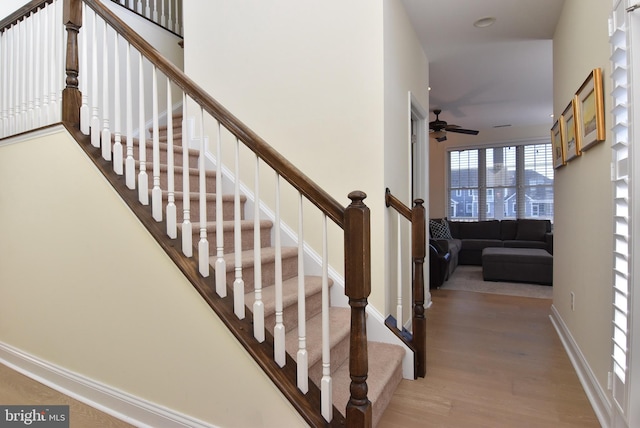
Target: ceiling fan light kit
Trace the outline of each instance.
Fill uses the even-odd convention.
[[[435,139],[439,142],[446,141],[446,132],[451,132],[464,134],[471,135],[477,135],[480,131],[462,128],[457,125],[449,124],[445,121],[439,119],[439,114],[441,113],[441,109],[434,109],[433,112],[436,116],[434,121],[429,122],[429,126],[430,136]]]

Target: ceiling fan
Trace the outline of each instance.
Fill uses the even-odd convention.
[[[477,135],[480,131],[461,128],[460,126],[451,124],[450,125],[445,121],[439,119],[439,114],[441,113],[441,109],[434,109],[433,112],[436,117],[434,121],[429,122],[429,130],[430,134],[436,141],[441,142],[447,140],[446,136],[446,132],[463,133],[461,134]]]

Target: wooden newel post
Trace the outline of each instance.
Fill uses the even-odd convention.
[[[413,342],[416,349],[415,368],[415,373],[416,377],[425,377],[426,373],[426,322],[424,306],[425,293],[424,268],[424,262],[426,254],[426,226],[424,202],[422,199],[415,199],[415,204],[412,210],[412,242],[413,274],[413,318],[412,322],[413,328]]]
[[[62,121],[68,122],[75,126],[79,127],[80,123],[81,94],[78,86],[79,64],[78,34],[82,24],[82,0],[65,0],[64,4],[63,21],[68,35],[66,51],[66,86],[62,94]]]
[[[366,319],[365,311],[367,304],[367,300],[371,290],[370,216],[370,211],[363,201],[366,197],[365,192],[355,191],[348,195],[352,202],[345,210],[344,224],[345,234],[345,293],[349,299],[349,304],[351,308],[351,323],[349,364],[351,381],[350,390],[350,397],[346,410],[346,423],[348,427],[372,427],[372,410],[371,403],[367,397],[368,387],[366,382],[368,375],[368,365]]]

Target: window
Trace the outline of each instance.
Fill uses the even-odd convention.
[[[470,220],[530,218],[541,218],[553,220],[553,163],[550,143],[499,147],[492,147],[472,150],[450,151],[448,164],[449,182],[449,192],[451,203],[450,218]],[[464,212],[452,208],[459,203],[465,207]],[[485,205],[486,209],[481,211],[476,208]]]

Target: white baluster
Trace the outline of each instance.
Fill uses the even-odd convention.
[[[8,69],[7,78],[6,94],[8,106],[7,116],[8,120],[7,129],[7,135],[12,135],[15,130],[14,126],[15,122],[14,107],[14,93],[12,89],[13,83],[15,80],[15,60],[14,37],[14,28],[12,27],[6,31],[7,41],[7,51],[8,55],[7,68]]]
[[[51,31],[49,39],[50,44],[49,55],[50,56],[49,63],[49,92],[50,90],[49,100],[48,123],[54,122],[58,120],[57,93],[56,71],[61,66],[58,62],[56,53],[57,51],[57,45],[56,36],[60,33],[56,30],[62,21],[57,19],[55,3],[49,6],[50,30]]]
[[[153,11],[152,20],[157,23],[159,23],[158,11],[157,0],[154,0],[153,3]]]
[[[135,11],[135,0],[129,0],[128,4],[128,8],[133,11]]]
[[[103,125],[101,136],[102,157],[109,162],[111,159],[111,136],[109,116],[109,70],[108,51],[107,28],[107,22],[101,19],[103,26],[102,36],[103,64],[103,74],[102,79],[103,83],[102,87],[103,109],[102,113]]]
[[[259,343],[265,342],[264,304],[262,297],[262,285],[261,260],[261,249],[262,245],[260,223],[260,167],[260,160],[257,153],[255,157],[254,198],[254,289],[253,317],[254,331],[254,336]]]
[[[245,315],[244,290],[244,281],[242,275],[242,249],[241,226],[240,184],[240,141],[236,137],[235,160],[235,178],[234,201],[234,224],[235,266],[235,278],[233,286],[234,294],[234,312],[239,319],[244,319]]]
[[[167,28],[172,31],[174,31],[175,27],[174,28],[173,9],[174,11],[172,1],[174,0],[167,0],[168,4],[167,7],[168,13],[167,24]]]
[[[329,304],[328,263],[328,241],[327,216],[323,214],[323,245],[322,278],[322,364],[321,395],[321,412],[326,421],[331,422],[333,414],[332,385],[330,362],[330,333]]]
[[[297,383],[299,390],[306,394],[308,391],[308,354],[306,346],[306,304],[305,281],[304,256],[303,209],[303,196],[299,193],[298,245],[298,337],[297,366]]]
[[[172,108],[172,101],[171,82],[169,78],[167,78],[167,85],[166,89],[167,93],[167,157],[168,170],[167,173],[168,200],[166,208],[166,214],[167,234],[171,239],[175,239],[177,236],[177,209],[175,204],[174,161],[173,121]]]
[[[65,59],[66,47],[66,36],[67,34],[64,25],[62,25],[64,12],[63,11],[64,1],[58,1],[54,4],[58,5],[57,10],[56,26],[58,35],[57,38],[58,41],[57,46],[57,57],[58,65],[54,71],[57,84],[56,95],[57,93],[57,101],[55,104],[55,120],[60,122],[62,115],[61,116],[62,106],[62,92],[66,85]]]
[[[182,122],[182,141],[183,163],[183,214],[182,237],[182,249],[184,256],[191,257],[193,253],[192,234],[192,224],[190,221],[190,201],[189,156],[187,136],[187,99],[186,94],[183,93],[183,102],[182,107],[183,111]]]
[[[199,272],[204,277],[209,277],[209,243],[207,237],[207,206],[206,181],[205,158],[206,147],[204,133],[204,113],[202,107],[200,107],[200,130],[199,134],[200,138],[200,152],[198,160],[199,176],[199,199],[200,217],[199,221],[200,225],[200,237],[198,249],[199,255]]]
[[[20,23],[20,29],[21,27],[20,35],[22,54],[20,58],[20,130],[23,131],[27,130],[27,89],[28,84],[27,79],[28,72],[27,71],[28,66],[27,61],[27,39],[26,35],[27,29],[26,19],[23,19]]]
[[[152,214],[154,219],[159,222],[162,221],[163,216],[162,203],[162,191],[160,187],[160,159],[159,136],[158,103],[157,69],[154,65],[152,68],[152,120],[153,134],[152,138],[153,144],[152,148],[153,158],[153,177],[152,200]]]
[[[151,14],[150,1],[152,0],[146,0],[145,15],[145,16],[147,19],[151,19]]]
[[[181,24],[180,26],[182,13],[181,8],[182,3],[181,0],[176,0],[175,5],[175,16],[174,31],[178,34],[182,34],[182,27]]]
[[[8,106],[7,101],[8,97],[7,90],[7,78],[8,72],[7,68],[9,64],[8,57],[7,46],[6,46],[8,34],[8,29],[4,32],[0,32],[0,79],[1,77],[0,86],[0,138],[7,136],[8,132],[7,128],[8,124]]]
[[[85,135],[89,135],[90,131],[90,110],[88,104],[88,90],[89,72],[87,59],[88,53],[88,46],[89,38],[87,34],[88,26],[87,24],[80,32],[79,39],[81,50],[80,73],[79,77],[81,86],[81,95],[80,122],[80,130]],[[87,21],[87,6],[83,1],[83,16]],[[46,26],[45,28],[45,34],[48,34]],[[46,96],[46,89],[45,91],[45,98]]]
[[[167,28],[167,24],[165,12],[165,0],[161,0],[161,12],[160,23],[162,27]]]
[[[140,163],[138,177],[138,195],[139,201],[144,205],[149,205],[148,180],[148,176],[146,170],[146,142],[145,119],[145,105],[144,100],[145,96],[144,87],[144,66],[142,53],[139,52],[139,80],[138,84],[139,92],[139,161]]]
[[[119,175],[123,175],[123,151],[121,129],[121,95],[120,72],[119,45],[120,41],[119,34],[114,30],[114,135],[113,158],[113,168],[115,173]]]
[[[285,334],[285,327],[283,323],[283,293],[282,270],[282,254],[280,230],[280,175],[276,173],[275,204],[274,238],[275,244],[275,312],[274,341],[274,361],[282,368],[286,363]],[[253,263],[259,263],[258,260]]]
[[[43,32],[42,30],[43,37],[41,41],[42,70],[51,70],[52,67],[50,63],[49,46],[48,41],[51,33],[50,29],[49,8],[50,7],[46,6],[42,8],[42,18]],[[45,124],[49,124],[49,96],[50,92],[49,85],[49,73],[43,73],[42,101],[41,118],[41,123]],[[86,32],[81,32],[84,41],[86,44]],[[83,97],[87,91],[84,87],[83,92]],[[84,78],[86,81],[86,74]],[[86,132],[85,135],[89,135]]]
[[[138,0],[136,10],[137,13],[142,14],[143,12],[143,8],[142,1],[140,0]]]
[[[91,96],[91,119],[90,123],[91,145],[97,148],[100,147],[100,121],[98,115],[98,62],[97,55],[98,51],[97,42],[97,22],[96,13],[92,11],[92,59],[91,82],[92,87]]]
[[[32,65],[31,78],[33,90],[33,109],[31,117],[33,129],[38,128],[41,124],[41,112],[40,99],[41,95],[40,88],[41,79],[44,74],[43,69],[41,69],[41,57],[39,49],[41,38],[41,22],[40,24],[41,13],[37,12],[33,14],[33,21],[32,25],[34,34],[33,33],[32,60]]]
[[[125,172],[125,178],[126,184],[129,189],[135,189],[135,183],[136,179],[135,174],[135,160],[133,155],[134,151],[133,146],[133,112],[132,91],[131,58],[131,46],[127,41],[125,50],[126,62],[125,80],[126,104],[126,149]]]
[[[397,296],[396,315],[397,325],[396,327],[400,330],[402,330],[403,320],[403,306],[402,302],[403,298],[402,293],[403,289],[402,280],[402,235],[401,218],[400,214],[397,214],[397,262],[397,281],[396,285],[397,291]]]
[[[27,56],[25,60],[27,73],[27,80],[25,85],[26,89],[26,100],[27,98],[26,114],[25,129],[29,130],[33,129],[34,105],[34,89],[33,85],[34,79],[34,53],[35,49],[34,42],[34,30],[33,26],[34,18],[33,14],[31,14],[25,18],[25,28],[26,38],[25,42],[27,45]]]
[[[226,263],[224,259],[224,235],[223,214],[222,181],[222,142],[221,127],[218,122],[217,129],[216,167],[216,260],[214,269],[216,277],[216,293],[221,297],[226,297],[227,293],[226,280]]]

